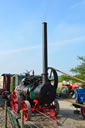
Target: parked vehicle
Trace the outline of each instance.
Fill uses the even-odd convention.
[[[76,97],[75,93],[76,95],[76,89],[80,87],[80,84],[62,84],[62,87],[60,93],[61,97],[66,98],[69,96],[72,96],[70,97],[74,98]]]
[[[77,91],[76,96],[76,101],[77,102],[73,103],[73,105],[75,108],[80,108],[81,112],[82,115],[85,120],[85,88],[80,88],[75,91]]]
[[[58,78],[57,73],[55,69],[51,67],[48,67],[47,62],[47,36],[46,23],[43,23],[43,71],[42,75],[38,76],[33,73],[31,76],[28,72],[28,74],[26,74],[25,78],[20,85],[16,87],[12,94],[12,109],[14,113],[19,113],[21,109],[24,110],[24,120],[29,120],[31,116],[31,113],[36,111],[47,117],[49,116],[44,114],[46,113],[49,113],[52,118],[52,122],[53,120],[53,116],[55,121],[56,118],[55,117],[59,112],[59,107],[58,100],[56,98],[56,92],[58,84]],[[50,117],[49,118],[50,120]]]

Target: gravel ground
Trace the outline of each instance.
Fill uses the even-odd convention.
[[[72,105],[72,103],[71,104],[72,101],[71,99],[71,102],[67,102],[70,100],[66,101],[68,100],[61,100],[59,101],[60,107],[60,113],[58,117],[58,120],[59,124],[58,128],[63,128],[61,127],[66,128],[85,128],[85,119],[84,121],[82,117],[81,114],[74,114],[74,110],[76,110]]]
[[[85,128],[85,119],[84,121],[81,115],[82,114],[74,114],[74,112],[75,108],[73,107],[71,102],[68,101],[70,100],[59,100],[60,110],[60,112],[57,118],[58,124],[57,126],[56,124],[45,117],[41,115],[38,113],[32,114],[32,117],[30,121],[25,121],[25,128]],[[3,109],[0,109],[0,128],[3,128],[4,124],[4,114]],[[11,128],[10,122],[8,119],[8,122],[9,128]],[[19,118],[19,122],[21,122],[20,120]]]
[[[27,128],[30,128],[31,125],[31,128],[38,128],[36,127],[41,128],[85,128],[85,119],[84,121],[81,115],[82,114],[74,114],[74,110],[76,110],[72,105],[72,99],[70,103],[68,99],[68,101],[66,100],[59,100],[60,110],[60,112],[57,118],[58,124],[57,126],[55,123],[44,117],[39,114],[34,116],[35,117],[32,117],[30,122],[29,123],[29,127]],[[33,127],[32,126],[33,124],[37,126]]]

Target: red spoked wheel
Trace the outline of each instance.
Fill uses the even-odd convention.
[[[15,114],[19,112],[21,108],[21,103],[24,99],[24,97],[23,96],[19,94],[17,95],[15,91],[12,93],[12,99],[11,106],[12,104],[12,109]]]
[[[18,99],[16,95],[16,94],[15,90],[12,94],[12,109],[14,113],[18,113]]]
[[[31,112],[31,107],[30,102],[26,100],[27,101],[23,101],[21,105],[21,109],[24,110],[24,120],[27,120],[25,121],[30,120],[32,111]]]
[[[85,107],[82,107],[81,109],[81,113],[84,119],[85,119]]]

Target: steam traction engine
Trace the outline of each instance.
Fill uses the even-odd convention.
[[[22,84],[17,87],[12,94],[12,109],[14,113],[19,113],[22,108],[24,111],[24,120],[29,120],[31,116],[31,113],[35,111],[39,112],[44,115],[45,112],[47,112],[53,117],[57,116],[57,115],[59,112],[59,106],[58,102],[56,98],[56,93],[58,82],[58,78],[57,73],[54,68],[48,67],[47,60],[47,23],[44,22],[42,25],[43,25],[43,74],[40,76],[38,76],[34,75],[34,71],[32,75],[28,74],[26,74],[26,76]]]

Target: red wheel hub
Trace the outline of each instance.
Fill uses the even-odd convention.
[[[18,111],[18,99],[16,95],[16,94],[15,90],[12,95],[12,109],[14,113],[17,113]]]
[[[24,120],[28,120],[28,116],[29,112],[28,114],[28,108],[25,102],[22,102],[21,109],[24,110]]]
[[[83,107],[82,109],[83,111],[84,116],[85,114],[85,107]]]

